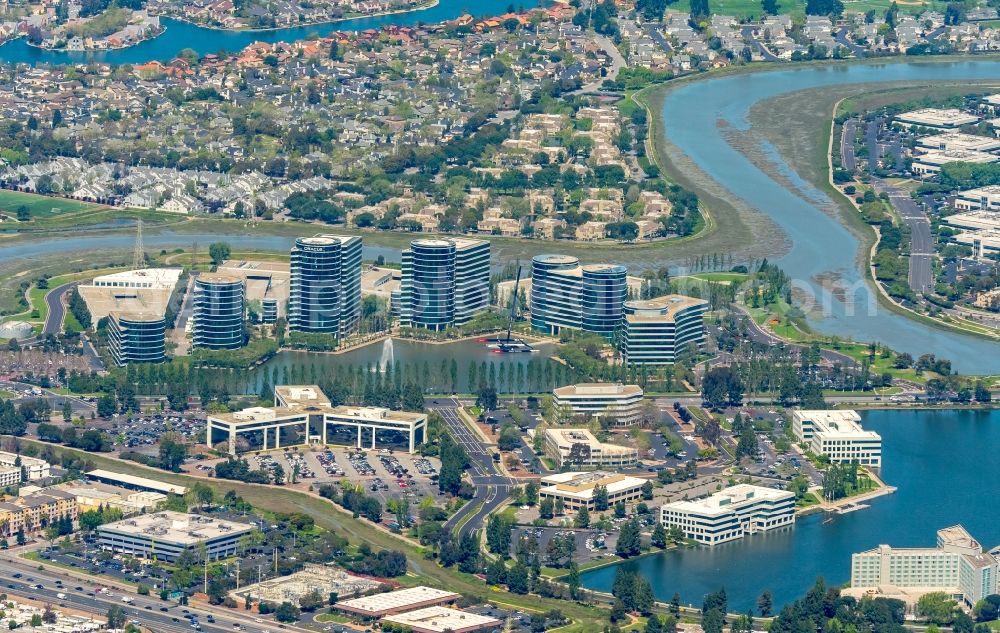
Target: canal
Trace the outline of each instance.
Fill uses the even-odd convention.
[[[827,195],[807,182],[772,148],[759,148],[798,192],[784,186],[741,153],[727,139],[726,129],[749,130],[749,110],[759,102],[794,91],[827,86],[903,82],[986,80],[1000,78],[1000,62],[988,60],[973,61],[805,66],[787,70],[747,73],[691,82],[665,94],[662,113],[666,138],[711,178],[749,206],[772,219],[789,239],[790,251],[775,261],[793,278],[797,296],[815,299],[816,311],[809,314],[810,325],[819,332],[865,341],[876,341],[917,356],[927,352],[953,361],[954,368],[964,373],[1000,373],[1000,344],[931,327],[894,313],[877,304],[872,287],[866,283],[858,269],[860,241],[834,217],[822,211],[820,206],[832,204]],[[822,280],[840,279],[843,291],[824,291]]]
[[[659,600],[668,600],[678,591],[684,604],[700,606],[703,594],[725,587],[732,612],[744,612],[754,607],[756,599],[764,590],[772,591],[776,608],[803,595],[817,577],[823,576],[829,585],[849,582],[851,554],[885,544],[902,547],[934,546],[937,529],[961,523],[988,549],[1000,543],[1000,508],[994,500],[1000,492],[1000,479],[995,475],[1000,467],[1000,411],[875,411],[863,413],[863,427],[877,431],[883,437],[883,476],[887,483],[897,487],[897,493],[872,500],[869,508],[837,516],[827,524],[822,514],[806,517],[785,531],[751,536],[732,543],[662,553],[622,564],[649,579]],[[609,592],[617,569],[611,566],[582,574],[583,586]]]

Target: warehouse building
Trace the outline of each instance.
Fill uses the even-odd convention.
[[[459,593],[423,586],[413,587],[339,602],[335,605],[336,609],[362,617],[374,619],[433,606],[457,602],[461,597]]]
[[[488,630],[498,630],[504,625],[501,621],[495,618],[443,606],[433,606],[404,613],[386,616],[381,620],[405,627],[415,633],[469,633]]]

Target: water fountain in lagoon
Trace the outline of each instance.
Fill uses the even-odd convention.
[[[394,355],[393,338],[387,338],[382,345],[381,355],[377,367],[379,372],[384,372],[389,364],[394,362]]]

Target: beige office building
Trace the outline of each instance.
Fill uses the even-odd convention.
[[[610,427],[629,427],[640,423],[643,395],[643,390],[637,385],[625,385],[618,383],[581,383],[553,389],[554,403],[557,407],[566,407],[576,416],[584,416],[610,419]]]

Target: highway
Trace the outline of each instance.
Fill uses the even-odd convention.
[[[484,526],[486,518],[506,501],[511,490],[516,485],[513,479],[501,473],[492,459],[492,455],[474,431],[462,420],[457,411],[461,404],[456,398],[444,400],[432,400],[427,407],[439,413],[447,425],[452,436],[464,449],[469,457],[470,465],[468,473],[476,491],[474,498],[470,500],[444,524],[447,529],[454,529],[468,517],[470,517],[458,530],[459,537]]]
[[[250,633],[270,633],[279,628],[305,633],[306,629],[289,625],[280,625],[270,621],[254,622],[255,615],[218,607],[207,607],[201,604],[184,606],[161,600],[157,595],[143,596],[136,594],[134,590],[111,580],[49,566],[41,570],[36,562],[21,559],[11,550],[0,556],[0,591],[13,596],[21,596],[77,609],[104,618],[112,606],[122,607],[129,620],[136,620],[143,626],[156,633],[177,633],[195,630],[188,618],[189,613],[196,615],[202,631],[213,633],[232,632],[237,624]],[[110,594],[96,593],[97,587],[108,587]],[[127,595],[132,599],[132,603],[125,604],[121,598]],[[65,593],[65,599],[58,599],[58,593]],[[208,621],[209,616],[215,619],[214,623]]]

